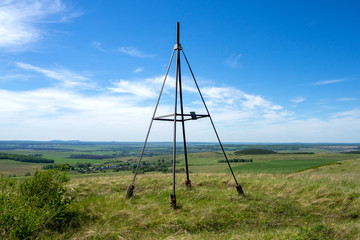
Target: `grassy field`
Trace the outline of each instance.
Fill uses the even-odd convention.
[[[135,196],[129,200],[125,199],[126,187],[130,184],[132,176],[128,175],[103,176],[99,175],[72,179],[68,186],[69,192],[75,199],[71,205],[74,215],[61,232],[43,232],[38,238],[71,239],[360,239],[360,159],[358,158],[290,174],[250,173],[237,174],[238,180],[242,185],[246,194],[246,198],[238,196],[230,174],[222,173],[192,173],[193,189],[186,190],[184,184],[185,174],[177,174],[177,195],[178,209],[172,210],[169,206],[169,192],[171,192],[171,174],[146,173],[138,176],[135,186]]]
[[[235,172],[248,173],[289,173],[303,170],[320,165],[329,164],[334,162],[356,158],[359,155],[353,154],[344,154],[331,152],[314,154],[280,154],[258,155],[234,155],[232,151],[227,154],[229,159],[251,159],[254,161],[250,163],[230,163]],[[224,159],[223,155],[219,153],[195,153],[189,155],[189,169],[193,172],[216,172],[220,173],[229,171],[227,163],[218,163],[218,161]],[[185,165],[183,157],[180,157],[178,167],[184,167]]]
[[[356,158],[358,154],[345,154],[333,152],[322,152],[314,154],[279,154],[257,155],[234,155],[234,152],[227,152],[228,159],[253,159],[252,163],[230,163],[234,171],[244,173],[289,173],[303,170],[320,165],[332,163],[339,161]],[[224,160],[223,154],[219,152],[201,152],[199,153],[192,153],[188,155],[189,163],[189,169],[191,172],[214,173],[221,173],[230,171],[226,163],[218,163],[219,160]],[[84,152],[72,152],[42,151],[43,157],[55,160],[55,164],[62,164],[67,163],[71,164],[80,163],[86,163],[99,164],[108,162],[125,161],[129,159],[137,160],[139,157],[119,157],[111,159],[72,159],[67,157],[73,154],[80,154]],[[45,164],[32,164],[0,159],[0,173],[7,175],[23,176],[29,171],[32,175],[36,168],[41,169]],[[161,155],[163,156],[144,157],[143,161],[148,162],[155,162],[160,159],[164,159],[168,161],[172,161],[172,156],[168,155]],[[8,153],[12,153],[28,155],[39,152],[22,150],[20,151],[2,151]],[[177,168],[185,168],[184,156],[180,154],[177,158],[178,161]],[[106,152],[98,151],[90,153],[95,154],[106,154]]]
[[[253,159],[253,163],[232,163],[234,171],[244,173],[289,173],[299,171],[316,166],[353,158],[357,155],[349,154],[343,154],[340,152],[344,151],[360,149],[360,144],[260,144],[256,145],[236,144],[224,144],[229,159],[240,158],[249,159]],[[142,143],[91,142],[63,141],[35,142],[33,141],[0,141],[0,152],[14,154],[31,155],[40,154],[45,158],[54,160],[56,164],[69,164],[84,163],[101,164],[119,161],[126,161],[130,159],[137,160],[141,151]],[[219,173],[228,171],[228,164],[218,163],[219,160],[224,160],[223,154],[221,153],[218,145],[213,143],[188,143],[190,172],[215,172]],[[41,169],[44,164],[30,164],[0,159],[0,174],[10,175],[23,176],[28,172],[33,173],[37,167]],[[154,162],[163,159],[170,161],[172,160],[172,143],[149,143],[145,152],[146,155],[143,161]],[[234,152],[246,148],[262,148],[272,150],[282,154],[256,155],[234,155]],[[115,154],[120,156],[108,159],[73,159],[69,157],[72,155],[100,155],[109,156]],[[178,151],[179,155],[176,159],[179,161],[178,168],[184,168],[184,158],[182,155],[182,146],[179,142]],[[302,152],[313,152],[316,154],[298,154]],[[287,152],[296,152],[297,154],[283,154]]]
[[[11,160],[0,159],[0,174],[2,174],[6,176],[11,176],[15,174],[17,176],[23,176],[28,172],[32,174],[34,173],[36,169],[41,168],[45,164],[35,163],[29,163],[19,162]]]

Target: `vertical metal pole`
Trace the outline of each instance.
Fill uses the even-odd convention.
[[[177,62],[179,85],[179,94],[180,98],[181,116],[182,130],[183,138],[184,150],[185,164],[186,170],[186,174],[187,180],[186,178],[185,184],[187,188],[191,188],[191,182],[189,178],[188,159],[187,153],[186,138],[185,129],[184,112],[183,107],[182,88],[181,69],[180,56],[180,52],[177,56]],[[182,50],[180,43],[178,43],[178,52]],[[179,37],[178,40],[179,42]]]
[[[177,102],[178,82],[178,77],[179,67],[178,63],[179,59],[179,22],[177,22],[177,44],[176,42],[177,49],[176,47],[177,54],[176,67],[176,71],[175,76],[176,74],[175,92],[174,111],[174,117],[173,138],[173,183],[172,194],[170,194],[170,205],[172,208],[176,208],[176,204],[175,185],[175,176],[176,156],[176,133],[177,113]]]
[[[220,146],[222,150],[224,156],[226,160],[232,175],[234,179],[236,184],[236,188],[239,194],[245,196],[245,194],[241,186],[242,185],[239,185],[232,169],[226,154],[217,132],[211,116],[204,99],[201,92],[194,75],[189,63],[184,52],[185,51],[182,51],[192,76],[196,86],[201,98],[208,115],[209,115],[210,120],[217,138]]]
[[[185,128],[184,113],[183,109],[182,90],[181,74],[180,57],[180,53],[179,55],[178,63],[179,73],[179,88],[180,98],[181,116],[182,127],[183,139],[184,149],[185,163],[187,179],[185,183],[187,188],[191,188],[191,182],[189,178],[188,161],[187,152],[186,139]]]
[[[180,42],[180,24],[181,23],[177,22],[177,41],[176,42],[178,46]]]

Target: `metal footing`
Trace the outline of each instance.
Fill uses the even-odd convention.
[[[236,189],[239,195],[243,196],[244,198],[245,196],[245,194],[241,186],[242,185],[238,185],[237,184]]]
[[[132,197],[133,195],[133,193],[135,186],[131,184],[131,185],[128,186],[126,194],[126,198],[128,199]]]
[[[170,207],[174,209],[175,209],[177,205],[176,204],[176,196],[172,194],[171,193],[169,197],[170,201]]]
[[[191,181],[189,180],[185,180],[185,184],[187,189],[191,189],[192,185],[191,187]]]

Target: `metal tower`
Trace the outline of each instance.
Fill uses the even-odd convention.
[[[214,124],[201,92],[194,75],[187,58],[181,45],[179,39],[180,39],[179,30],[179,22],[177,22],[177,40],[172,52],[170,60],[155,108],[140,156],[138,162],[132,182],[127,189],[126,198],[131,198],[133,194],[135,181],[146,146],[152,126],[154,120],[161,121],[173,121],[173,185],[172,192],[170,195],[170,206],[176,209],[175,180],[176,146],[176,132],[177,122],[181,122],[183,139],[186,171],[186,178],[185,183],[187,188],[191,188],[191,182],[189,177],[188,160],[186,144],[185,122],[191,120],[195,120],[208,117],[209,118],[218,141],[235,182],[237,191],[240,195],[245,196],[244,192],[241,186],[237,181],[226,154]],[[194,111],[189,114],[184,113],[183,106],[182,84],[181,75],[180,55],[181,51],[183,55],[191,74],[199,94],[206,110],[207,114],[196,114]],[[176,53],[175,94],[174,113],[157,117],[156,114],[161,97],[167,78],[168,74],[173,58],[175,51]],[[179,94],[180,112],[178,114],[178,96]]]

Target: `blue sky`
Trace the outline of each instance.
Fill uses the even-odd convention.
[[[49,140],[53,139],[99,141],[143,141],[147,130],[176,38],[176,21],[180,22],[180,41],[192,67],[221,138],[225,142],[360,142],[360,18],[358,1],[92,1],[0,0],[0,140]],[[185,111],[204,112],[189,73],[182,58],[184,86]],[[216,141],[208,119],[187,122],[188,141]],[[158,113],[171,113],[173,108],[175,62],[173,62]],[[172,124],[155,122],[149,141],[172,141]]]

